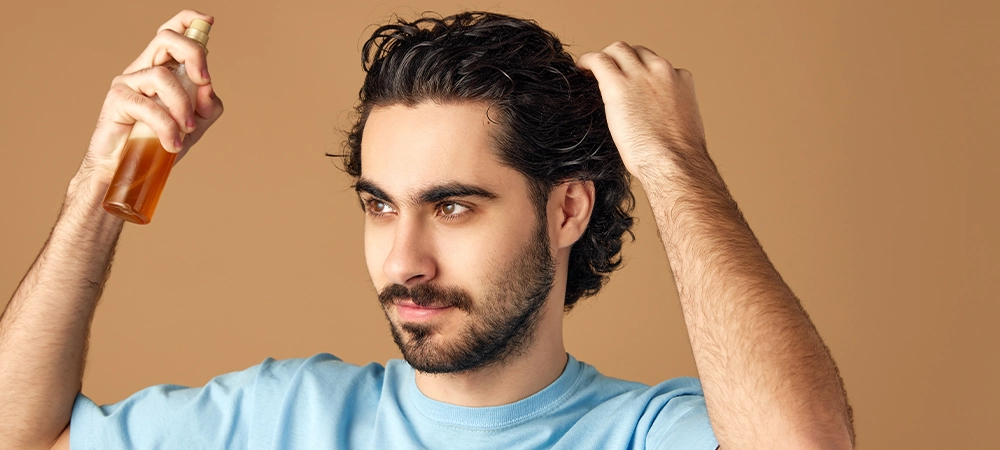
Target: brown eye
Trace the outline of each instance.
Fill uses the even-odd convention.
[[[369,201],[368,206],[369,212],[376,214],[388,213],[393,212],[393,208],[385,202],[373,199]]]
[[[461,215],[466,212],[469,208],[465,206],[458,203],[450,202],[452,203],[444,203],[439,206],[439,211],[441,215],[448,217],[452,217]]]

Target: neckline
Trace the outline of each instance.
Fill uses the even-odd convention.
[[[484,407],[466,407],[438,401],[425,396],[415,384],[415,371],[407,364],[406,385],[409,399],[419,413],[430,420],[449,425],[483,429],[500,428],[514,425],[541,415],[558,406],[573,392],[582,371],[582,364],[571,355],[567,354],[567,363],[562,373],[557,379],[537,393],[516,402],[504,405]]]

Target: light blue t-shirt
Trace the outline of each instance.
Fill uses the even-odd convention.
[[[161,385],[147,388],[116,404],[99,407],[82,394],[77,397],[72,414],[70,436],[72,449],[296,449],[639,449],[714,449],[718,446],[710,425],[700,383],[694,378],[677,378],[652,386],[605,377],[593,367],[570,356],[566,368],[557,380],[531,397],[510,404],[493,407],[461,407],[432,400],[421,393],[415,384],[414,371],[404,360],[392,360],[384,367],[375,363],[358,367],[324,353],[306,359],[274,360],[269,358],[249,369],[216,377],[202,388]]]

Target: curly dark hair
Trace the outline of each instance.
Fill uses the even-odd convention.
[[[567,180],[589,180],[595,184],[596,199],[589,226],[571,249],[564,310],[570,310],[580,298],[595,295],[622,262],[621,249],[625,232],[632,236],[634,198],[630,188],[631,179],[611,137],[597,80],[577,68],[571,55],[564,50],[558,38],[532,21],[489,12],[466,12],[444,18],[426,15],[411,22],[400,19],[376,29],[362,48],[362,64],[366,74],[356,109],[357,119],[344,144],[343,163],[348,174],[357,179],[362,175],[361,159],[362,137],[366,121],[373,107],[397,104],[414,105],[424,101],[477,101],[489,103],[488,118],[502,128],[494,137],[500,162],[522,173],[528,180],[539,220],[545,220],[547,201],[553,187]]]

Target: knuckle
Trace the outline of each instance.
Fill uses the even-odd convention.
[[[107,109],[111,117],[131,118],[135,121],[149,122],[143,118],[148,116],[143,109],[142,101],[134,96],[122,95],[115,103],[108,105]]]
[[[155,37],[154,36],[154,41],[161,41],[171,39],[180,34],[176,32],[176,31],[166,26],[162,26],[158,31]]]
[[[134,93],[132,95],[128,95],[123,98],[135,113],[136,119],[145,122],[149,125],[155,127],[164,127],[172,123],[172,119],[167,116],[159,105],[145,96]]]
[[[614,42],[608,46],[609,49],[624,50],[631,50],[631,46],[627,43],[624,41],[616,41]]]
[[[603,53],[596,54],[595,53],[594,58],[602,64],[615,64],[614,60],[611,56],[606,53],[602,52]]]
[[[153,102],[146,97],[133,92],[122,92],[121,99],[131,106],[143,110],[155,110],[155,108],[152,104]]]
[[[151,110],[152,115],[157,125],[161,130],[159,130],[168,134],[173,133],[177,128],[176,123],[172,117],[171,117],[162,110],[153,106],[148,106]]]
[[[113,84],[109,90],[105,101],[111,102],[115,101],[122,96],[121,88],[118,84]]]
[[[662,58],[657,57],[650,60],[648,64],[651,69],[660,72],[669,72],[672,68],[671,64],[666,60]]]
[[[122,83],[113,84],[109,90],[107,97],[107,101],[111,103],[116,103],[124,100],[128,100],[135,92],[131,90],[128,86]]]
[[[189,39],[185,39],[179,51],[184,59],[185,64],[191,65],[192,64],[202,64],[207,58],[207,53],[205,48]]]
[[[153,81],[159,84],[171,84],[175,79],[173,75],[169,69],[163,66],[153,66],[144,70],[149,74]]]
[[[112,107],[119,102],[122,96],[118,89],[112,87],[108,92],[106,96],[103,104],[103,108],[107,108]]]

